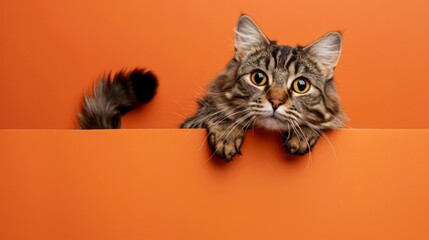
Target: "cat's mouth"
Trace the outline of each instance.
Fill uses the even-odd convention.
[[[281,120],[274,112],[273,115],[260,118],[257,120],[256,125],[263,128],[276,131],[287,131],[289,127],[285,120]]]

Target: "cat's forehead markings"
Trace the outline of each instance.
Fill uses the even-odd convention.
[[[292,48],[288,46],[280,46],[281,48],[281,58],[284,60],[282,61],[285,65],[290,59],[290,58],[293,54]]]
[[[271,54],[269,68],[271,70],[275,69],[277,67],[279,56],[281,53],[278,48],[279,47],[274,47],[274,48],[271,52]]]
[[[292,48],[288,46],[284,46],[279,45],[275,46],[272,46],[272,49],[270,49],[271,52],[270,61],[273,61],[274,63],[272,67],[272,69],[274,69],[283,66],[287,60],[289,56],[292,49]]]
[[[302,64],[297,63],[295,64],[294,65],[294,70],[293,74],[296,76],[302,75],[305,71],[304,72],[304,68]]]
[[[273,56],[271,56],[267,62],[267,66],[266,67],[268,71],[272,71],[274,70],[276,66],[276,62],[277,62],[275,57]]]

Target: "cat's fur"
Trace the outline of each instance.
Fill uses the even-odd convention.
[[[296,47],[282,46],[273,41],[268,40],[251,18],[247,16],[241,16],[236,26],[235,55],[226,68],[208,87],[207,95],[198,101],[199,107],[197,113],[182,124],[183,128],[206,128],[208,132],[208,141],[216,156],[229,160],[239,153],[247,129],[254,126],[281,132],[288,152],[299,155],[303,154],[309,151],[319,138],[322,130],[340,128],[343,124],[344,117],[333,80],[334,71],[340,55],[342,38],[338,32],[329,33],[313,43],[305,47]],[[311,84],[310,90],[303,94],[299,94],[291,89],[293,81],[305,77]],[[263,86],[256,86],[250,79],[253,71],[262,71],[268,78],[268,83]]]
[[[206,96],[198,101],[198,109],[195,115],[185,120],[180,128],[207,128],[208,142],[216,156],[229,161],[240,151],[246,131],[253,126],[281,132],[286,150],[292,154],[301,155],[309,151],[317,141],[322,130],[340,128],[343,124],[344,116],[333,80],[334,71],[340,56],[342,39],[341,34],[337,32],[328,33],[310,45],[293,47],[279,45],[274,41],[270,41],[262,32],[250,17],[243,15],[239,19],[235,29],[236,34],[235,43],[235,56],[228,64],[225,70],[216,77],[209,86]],[[86,122],[87,109],[90,104],[85,104],[80,118],[82,122]],[[98,98],[105,91],[100,90]],[[87,96],[85,103],[91,101]],[[109,99],[113,96],[104,96]]]
[[[121,124],[121,117],[129,111],[141,105],[150,101],[155,95],[158,84],[156,77],[149,71],[143,69],[137,68],[131,71],[123,71],[116,73],[112,78],[110,74],[102,77],[96,84],[91,95],[85,95],[81,111],[78,116],[78,127],[82,129],[111,129],[120,128]]]

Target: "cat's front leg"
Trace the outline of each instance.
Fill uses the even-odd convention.
[[[310,151],[316,143],[320,136],[320,135],[317,131],[305,126],[301,126],[298,128],[292,129],[288,132],[282,133],[282,138],[283,136],[285,150],[290,153],[296,155],[303,155]]]
[[[206,127],[208,136],[207,135],[209,145],[212,149],[213,153],[216,157],[221,158],[228,162],[232,160],[234,156],[238,154],[241,155],[240,151],[246,131],[246,129],[242,125],[238,125],[231,121],[225,121],[219,124],[213,123],[208,123]]]

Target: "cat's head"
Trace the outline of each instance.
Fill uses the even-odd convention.
[[[239,19],[235,28],[235,56],[224,73],[219,76],[213,87],[223,94],[222,98],[228,102],[228,107],[243,111],[254,119],[256,125],[264,128],[281,131],[289,129],[292,124],[307,124],[314,125],[320,128],[341,128],[343,115],[333,80],[333,74],[341,53],[342,37],[339,32],[330,32],[314,42],[304,47],[299,46],[293,47],[279,45],[275,42],[268,39],[252,19],[248,16],[242,15]]]

